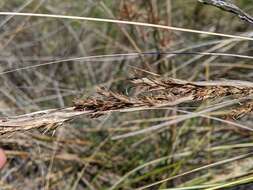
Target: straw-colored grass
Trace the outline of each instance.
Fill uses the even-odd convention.
[[[253,110],[252,51],[251,11],[253,7],[250,2],[234,1],[237,5],[214,0],[140,1],[125,0],[119,1],[69,1],[65,0],[47,1],[10,1],[5,0],[0,2],[1,57],[0,74],[1,89],[0,148],[4,149],[9,160],[0,173],[0,190],[15,189],[90,189],[175,189],[225,189],[252,188],[252,114]]]

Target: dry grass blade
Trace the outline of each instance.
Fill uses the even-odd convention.
[[[249,23],[253,24],[253,17],[248,14],[242,10],[237,6],[235,5],[230,1],[224,0],[225,1],[217,0],[199,0],[199,2],[213,6],[217,7],[227,12],[228,12],[232,13],[236,15],[241,19],[247,21]]]
[[[64,59],[42,63],[35,65],[23,67],[9,70],[1,72],[0,71],[0,75],[8,74],[13,73],[18,71],[29,70],[27,69],[32,69],[44,66],[48,66],[49,65],[62,63],[66,62],[75,61],[89,61],[96,60],[98,61],[99,59],[104,60],[108,58],[113,58],[129,56],[137,56],[140,54],[138,53],[130,53],[126,54],[118,54],[100,55],[89,56],[73,58]]]
[[[63,59],[37,64],[35,65],[22,67],[8,70],[0,72],[0,75],[3,75],[13,73],[18,71],[22,71],[26,70],[33,69],[45,66],[47,66],[55,64],[62,64],[67,62],[76,61],[104,61],[106,60],[111,61],[127,59],[125,58],[128,57],[128,59],[134,58],[138,58],[138,56],[151,55],[198,55],[217,56],[232,57],[236,58],[249,59],[253,59],[253,56],[237,54],[222,53],[216,52],[169,52],[149,51],[151,52],[147,52],[135,53],[137,52],[129,53],[108,54],[100,55],[88,56],[71,58]]]
[[[135,136],[147,133],[150,133],[159,130],[161,130],[166,127],[182,122],[188,119],[190,119],[202,116],[212,111],[215,111],[222,108],[233,105],[238,102],[237,100],[233,100],[224,103],[224,102],[213,107],[196,112],[190,113],[186,115],[183,115],[175,119],[159,124],[152,126],[151,127],[142,129],[137,131],[131,132],[125,134],[114,136],[113,139],[115,140],[132,137]],[[253,132],[253,129],[249,127],[242,125],[233,124],[233,122],[227,121],[225,121],[229,124],[231,124],[248,132]],[[223,121],[217,118],[214,120],[218,120]],[[212,119],[211,117],[208,118]]]
[[[253,93],[253,83],[244,81],[218,81],[196,82],[191,82],[170,78],[171,79],[151,78],[143,78],[137,79],[130,80],[132,84],[139,89],[138,94],[130,96],[127,96],[123,94],[110,91],[100,87],[96,98],[78,99],[74,100],[74,106],[72,107],[61,109],[56,109],[41,111],[14,117],[2,118],[0,122],[0,134],[4,134],[17,131],[23,131],[41,127],[52,128],[58,126],[67,121],[77,116],[84,115],[95,117],[106,114],[110,112],[122,112],[136,109],[153,108],[165,106],[175,106],[182,103],[205,101],[203,100],[230,96],[247,97]],[[245,114],[252,111],[252,106],[250,108],[243,112]],[[217,106],[219,107],[214,109],[218,109],[222,106]]]
[[[74,16],[62,15],[46,14],[26,13],[5,12],[4,12],[0,12],[0,15],[4,15],[11,16],[9,15],[18,16],[24,16],[39,17],[64,19],[79,20],[89,21],[98,22],[103,22],[120,24],[124,24],[131,25],[148,27],[155,28],[170,30],[178,31],[182,32],[186,32],[198,34],[203,34],[215,36],[232,38],[240,40],[248,40],[252,41],[253,39],[249,37],[244,36],[240,36],[225,34],[212,32],[202,31],[190,29],[175,27],[162,25],[146,23],[138,22],[126,21],[122,20],[106,19],[100,18],[84,17]]]

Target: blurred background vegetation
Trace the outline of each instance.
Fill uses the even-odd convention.
[[[0,146],[6,150],[9,160],[1,174],[0,189],[110,189],[135,189],[168,178],[172,178],[151,188],[156,189],[190,187],[194,189],[203,189],[237,180],[251,175],[253,164],[251,157],[233,162],[225,162],[217,167],[202,169],[187,175],[177,176],[193,169],[223,160],[227,160],[252,151],[252,135],[224,123],[203,118],[195,118],[167,127],[160,131],[113,141],[111,137],[162,123],[177,117],[179,109],[193,112],[215,104],[220,100],[215,100],[200,104],[185,105],[171,109],[152,110],[126,113],[116,113],[96,119],[80,118],[53,131],[33,131],[0,137]],[[71,106],[74,97],[86,97],[94,95],[97,86],[104,86],[111,89],[124,92],[128,87],[127,79],[134,77],[144,77],[148,74],[144,70],[158,74],[164,77],[172,77],[191,81],[229,79],[253,81],[252,59],[241,59],[228,56],[180,55],[146,55],[134,57],[126,56],[117,56],[113,58],[102,57],[86,60],[81,57],[123,53],[159,51],[164,52],[180,51],[199,52],[216,52],[236,54],[253,55],[252,42],[231,40],[217,37],[144,27],[61,19],[9,16],[0,16],[0,85],[1,96],[0,103],[2,116],[11,116],[45,109]],[[0,0],[0,11],[40,13],[108,18],[159,24],[237,35],[252,36],[252,26],[233,15],[212,7],[203,5],[194,0],[141,0],[137,1],[131,0],[25,0]],[[233,1],[249,14],[253,12],[253,4],[251,0]],[[237,121],[250,127],[252,124],[252,114]],[[210,114],[216,117],[223,117],[225,108]],[[49,63],[60,60],[64,61],[33,68],[34,65]],[[81,59],[68,61],[71,57]]]

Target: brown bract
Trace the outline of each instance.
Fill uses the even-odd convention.
[[[198,82],[189,82],[181,80],[175,79],[167,79],[167,80],[156,78],[143,78],[141,79],[136,79],[131,81],[134,86],[136,90],[135,95],[131,96],[127,96],[121,93],[112,92],[112,91],[101,88],[98,89],[98,97],[94,98],[82,99],[78,99],[74,101],[75,110],[87,110],[95,112],[99,112],[116,110],[120,109],[144,106],[148,107],[166,105],[175,105],[183,102],[177,100],[188,98],[187,100],[196,101],[202,101],[207,99],[216,98],[234,95],[247,96],[253,93],[253,89],[252,84],[243,82],[235,81],[232,85],[233,81],[220,81]]]

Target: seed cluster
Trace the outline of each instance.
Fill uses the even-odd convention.
[[[141,107],[148,107],[168,105],[174,106],[178,104],[187,102],[191,101],[192,102],[203,101],[207,99],[212,99],[222,97],[233,96],[237,96],[244,97],[253,94],[253,87],[238,85],[240,86],[231,86],[230,83],[223,82],[203,83],[205,82],[199,83],[189,82],[175,79],[171,79],[147,78],[143,78],[139,79],[135,79],[131,81],[135,90],[134,95],[128,96],[121,93],[112,92],[112,91],[101,88],[98,89],[98,96],[94,98],[82,99],[78,99],[74,100],[75,109],[80,111],[85,110],[93,111],[93,113],[117,110],[128,108]]]

